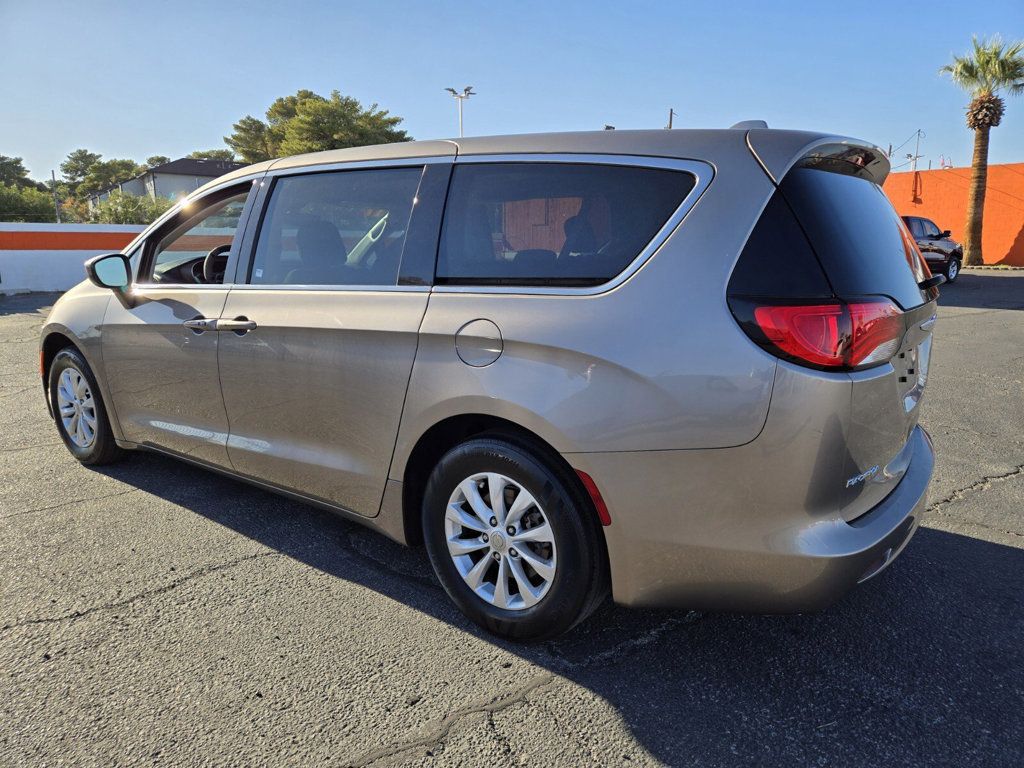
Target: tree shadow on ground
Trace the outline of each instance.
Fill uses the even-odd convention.
[[[0,293],[0,316],[16,314],[28,314],[48,311],[62,294],[58,293],[32,293],[7,295]]]
[[[702,763],[796,765],[958,764],[1021,765],[1024,749],[1024,550],[923,527],[894,566],[823,613],[803,616],[765,617],[629,610],[606,605],[586,623],[558,640],[538,645],[517,645],[490,638],[461,616],[434,581],[423,550],[411,550],[331,514],[161,456],[139,453],[126,462],[103,469],[103,473],[171,502],[318,570],[370,589],[510,651],[596,693],[615,708],[638,742],[653,756],[670,765]]]

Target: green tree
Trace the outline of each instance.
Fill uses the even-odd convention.
[[[90,166],[86,175],[78,185],[77,190],[78,195],[86,195],[107,189],[117,184],[133,178],[143,172],[145,168],[128,159],[114,159],[105,161],[101,160],[94,163]]]
[[[971,182],[969,193],[964,249],[965,263],[969,265],[983,264],[982,245],[983,217],[987,178],[987,164],[990,130],[1000,124],[1006,105],[998,94],[1004,90],[1011,95],[1018,95],[1024,92],[1024,40],[1006,46],[998,36],[986,41],[973,38],[973,51],[965,56],[954,56],[953,61],[940,69],[940,74],[948,74],[956,85],[969,92],[972,98],[966,110],[967,127],[974,131],[974,145]]]
[[[0,184],[15,186],[19,188],[30,186],[35,186],[35,182],[28,178],[28,170],[24,167],[22,158],[18,157],[11,157],[0,155]]]
[[[94,205],[90,213],[90,221],[97,223],[126,224],[149,224],[157,218],[174,204],[172,200],[163,197],[151,198],[145,195],[137,196],[115,190],[104,200]]]
[[[278,98],[266,112],[267,122],[248,115],[235,123],[233,133],[224,140],[245,162],[256,162],[276,157],[334,149],[411,140],[406,132],[398,128],[403,119],[395,116],[373,104],[366,108],[356,99],[342,95],[336,89],[328,99],[308,90],[300,90],[295,95]]]
[[[60,170],[70,196],[76,196],[78,185],[84,180],[92,166],[101,160],[102,155],[80,148],[71,152],[60,166]]]
[[[51,195],[32,186],[20,188],[14,185],[0,184],[0,221],[8,221],[38,223],[51,222],[55,221],[54,203]]]
[[[275,145],[270,134],[270,127],[265,123],[257,118],[247,115],[233,125],[234,130],[231,136],[225,137],[225,142],[234,152],[246,162],[252,163],[270,159],[275,157]]]
[[[211,159],[231,162],[235,160],[235,153],[230,149],[211,149],[207,150],[201,150],[190,153],[186,156],[191,159]]]
[[[171,162],[170,158],[162,155],[156,155],[147,158],[145,162],[145,167],[148,169]]]

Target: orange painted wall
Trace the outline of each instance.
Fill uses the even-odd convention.
[[[950,168],[913,172],[898,172],[890,175],[884,185],[884,190],[900,215],[917,215],[931,219],[942,229],[950,229],[954,240],[963,241],[971,169],[967,168]],[[1024,163],[989,165],[983,231],[983,252],[985,263],[1024,266]]]

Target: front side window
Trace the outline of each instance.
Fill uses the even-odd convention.
[[[396,285],[407,230],[422,172],[422,167],[328,172],[279,178],[274,185],[260,231],[249,280],[252,284],[275,285]]]
[[[185,207],[160,236],[154,248],[142,282],[169,284],[221,282],[229,251],[236,235],[249,190],[248,185],[243,189],[227,196],[217,194],[213,202],[195,201]],[[217,269],[204,271],[204,264],[211,253]]]
[[[685,172],[628,166],[561,163],[484,163],[458,166],[454,171],[445,214],[437,270],[437,282],[453,284],[543,285],[596,285],[606,282],[624,270],[650,242],[695,186],[695,176]]]
[[[935,237],[939,235],[940,231],[936,225],[932,221],[925,219],[920,219],[923,227],[923,233],[925,237]]]

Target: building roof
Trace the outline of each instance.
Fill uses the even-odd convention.
[[[246,163],[213,159],[180,158],[166,163],[149,168],[142,173],[130,179],[125,180],[93,193],[89,197],[98,197],[108,193],[124,184],[150,175],[163,174],[179,175],[215,179],[225,174],[247,167]]]
[[[245,163],[215,159],[203,159],[181,158],[148,169],[141,175],[162,173],[169,174],[217,177],[246,166]]]

